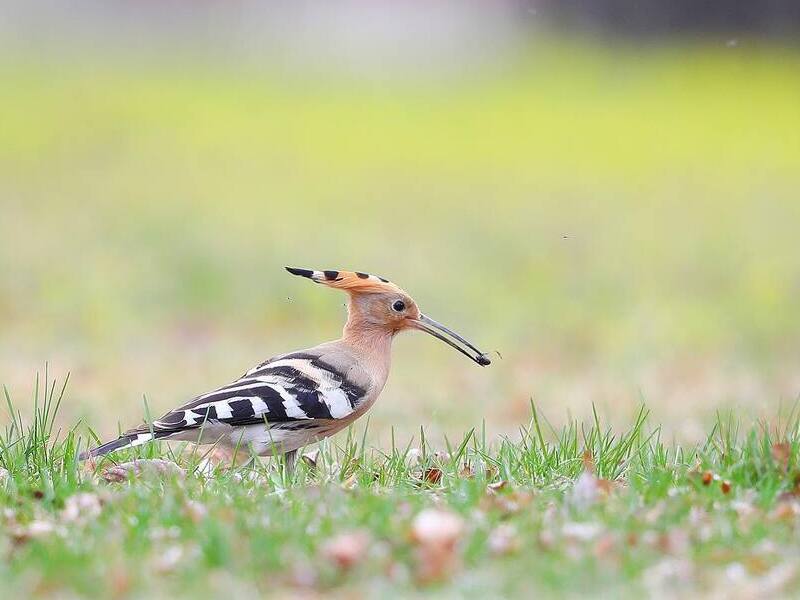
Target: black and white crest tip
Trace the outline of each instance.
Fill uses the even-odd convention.
[[[284,268],[291,274],[308,278],[312,277],[315,271],[301,268],[289,267],[288,266]]]
[[[359,271],[329,270],[315,270],[292,267],[285,267],[289,273],[310,279],[315,282],[337,288],[355,291],[373,292],[378,291],[399,291],[398,287],[387,279],[383,277]]]

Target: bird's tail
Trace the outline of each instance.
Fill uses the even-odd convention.
[[[156,440],[168,437],[175,432],[167,431],[133,430],[123,434],[117,439],[81,453],[78,458],[81,460],[101,456],[120,449],[134,447]]]

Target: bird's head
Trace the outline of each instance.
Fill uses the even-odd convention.
[[[464,338],[441,324],[421,313],[415,301],[400,287],[384,278],[361,272],[326,270],[314,270],[286,267],[287,271],[295,275],[308,278],[317,283],[346,291],[350,296],[350,319],[363,329],[387,332],[394,334],[407,329],[415,329],[423,331],[448,344],[480,365],[485,366],[491,363],[490,359]]]

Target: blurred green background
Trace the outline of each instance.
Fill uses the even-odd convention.
[[[0,63],[0,378],[18,400],[29,393],[37,369],[72,374],[71,392],[61,416],[65,423],[82,416],[105,436],[141,420],[143,393],[156,413],[229,380],[265,357],[337,337],[344,317],[343,296],[288,276],[282,266],[365,270],[391,278],[410,292],[426,312],[503,358],[484,370],[426,336],[409,335],[397,340],[393,374],[370,419],[372,440],[385,445],[392,425],[404,441],[424,425],[433,433],[456,434],[485,420],[489,434],[513,433],[528,417],[532,397],[553,421],[589,415],[592,402],[610,422],[625,421],[643,400],[669,435],[693,441],[717,409],[732,407],[771,416],[800,395],[800,49],[779,41],[704,37],[643,43],[551,34],[524,39],[482,67],[389,76],[381,69],[364,72],[208,57],[200,52],[5,52]]]

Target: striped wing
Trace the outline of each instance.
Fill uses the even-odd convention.
[[[351,382],[338,370],[315,355],[304,353],[295,353],[274,358],[255,367],[235,382],[203,395],[168,413],[153,423],[154,430],[174,432],[201,427],[205,424],[225,424],[236,426],[269,423],[305,422],[316,419],[340,419],[348,416],[355,410],[366,394],[366,390]]]

